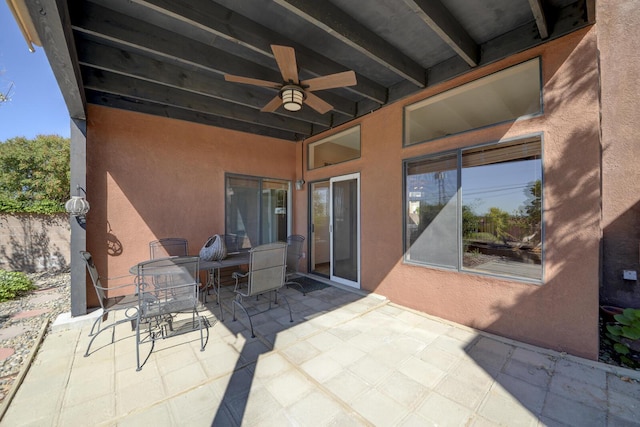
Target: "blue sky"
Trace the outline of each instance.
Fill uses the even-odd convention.
[[[0,143],[19,135],[31,139],[40,134],[55,134],[65,137],[70,137],[70,121],[67,109],[48,62],[44,51],[41,47],[35,46],[37,52],[31,53],[5,1],[0,1],[0,92],[5,93],[13,83],[9,101],[0,103]]]

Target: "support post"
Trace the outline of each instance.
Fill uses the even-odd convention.
[[[74,317],[87,314],[86,269],[83,261],[79,253],[81,251],[86,250],[86,231],[78,222],[75,217],[70,217],[70,268],[71,290],[71,316]],[[70,168],[70,194],[74,195],[78,186],[86,189],[86,121],[81,119],[71,119]]]

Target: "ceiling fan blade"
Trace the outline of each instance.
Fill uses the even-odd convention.
[[[299,83],[298,71],[294,49],[286,46],[272,45],[271,46],[275,59],[283,77],[284,81],[288,83],[292,82],[295,84]]]
[[[355,72],[351,71],[343,72],[301,81],[300,84],[305,90],[310,91],[328,89],[340,87],[351,86],[357,84]]]
[[[281,104],[282,106],[282,100],[279,95],[277,95],[259,111],[264,112],[274,112]]]
[[[333,109],[333,106],[329,104],[314,94],[309,92],[305,92],[306,97],[304,101],[310,107],[322,114],[323,114]]]
[[[279,83],[278,83],[257,79],[246,77],[225,74],[224,77],[226,81],[230,82],[254,85],[264,87],[272,88],[279,89],[283,86]]]

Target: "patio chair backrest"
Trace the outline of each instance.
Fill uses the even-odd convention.
[[[283,242],[277,242],[254,247],[250,252],[250,257],[247,296],[256,295],[281,288],[284,284],[286,264],[287,245]]]
[[[199,263],[199,257],[187,256],[185,257],[173,257],[146,261],[138,265],[139,304],[141,317],[146,318],[195,309],[197,305],[199,285],[198,281]],[[156,280],[159,276],[163,280]]]
[[[302,253],[303,243],[305,239],[302,235],[291,235],[287,237],[287,273],[297,273],[298,271],[300,260],[302,257]]]
[[[188,241],[183,238],[164,238],[149,242],[150,254],[150,259],[155,259],[173,256],[188,256]]]
[[[85,263],[93,284],[99,301],[102,309],[106,309],[105,308],[104,304],[107,299],[107,296],[101,283],[100,277],[93,261],[92,255],[86,251],[81,251],[80,253]]]

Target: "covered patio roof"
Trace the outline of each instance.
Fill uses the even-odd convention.
[[[295,141],[317,134],[456,76],[579,29],[595,21],[595,0],[370,0],[366,2],[297,0],[258,1],[254,0],[103,0],[70,2],[62,0],[9,0],[16,10],[28,11],[37,35],[28,36],[33,29],[22,27],[26,39],[43,45],[73,120],[86,118],[87,104],[94,104],[167,117]],[[313,93],[333,107],[323,115],[305,105],[300,111],[290,112],[280,106],[273,112],[259,111],[279,93],[277,89],[227,82],[223,75],[230,74],[277,82],[283,81],[271,48],[273,44],[294,47],[301,80],[352,70],[356,73],[357,85],[346,88],[320,90]]]

